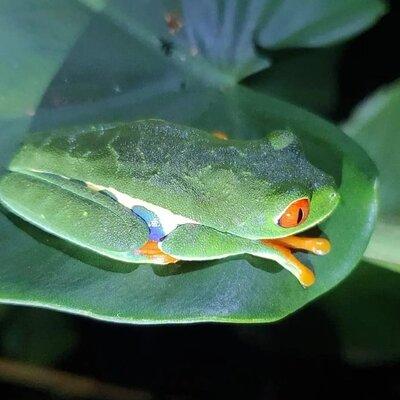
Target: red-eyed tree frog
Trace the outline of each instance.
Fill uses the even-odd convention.
[[[46,231],[105,256],[131,263],[169,264],[184,261],[221,259],[233,255],[247,254],[274,260],[293,274],[304,287],[312,285],[315,279],[313,271],[298,260],[292,253],[295,248],[323,255],[330,250],[328,239],[294,236],[324,220],[332,213],[340,199],[333,178],[309,163],[296,136],[290,130],[279,130],[268,133],[263,139],[249,141],[228,139],[223,132],[209,132],[156,119],[129,122],[63,129],[32,134],[12,160],[8,173],[0,180],[0,200],[10,210],[24,219]]]

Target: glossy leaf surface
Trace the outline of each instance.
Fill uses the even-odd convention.
[[[22,113],[20,118],[3,118],[0,122],[0,161],[3,169],[27,132],[27,122],[31,123],[29,131],[77,124],[156,117],[205,129],[227,131],[232,137],[257,138],[274,129],[291,128],[300,138],[310,161],[335,177],[343,200],[332,217],[319,227],[332,241],[333,251],[325,257],[300,254],[300,258],[315,269],[318,283],[305,291],[290,274],[275,263],[248,257],[241,257],[205,263],[185,263],[167,267],[119,263],[96,255],[45,233],[3,210],[0,216],[0,250],[2,267],[0,271],[0,296],[3,302],[47,307],[113,321],[136,323],[219,321],[248,322],[273,321],[288,315],[331,288],[348,275],[364,252],[373,226],[376,207],[375,196],[375,167],[360,148],[334,126],[305,111],[252,90],[236,83],[240,78],[260,68],[260,55],[248,54],[245,45],[243,52],[221,64],[212,55],[220,54],[211,49],[191,53],[185,42],[176,41],[165,19],[165,13],[169,8],[153,8],[149,13],[145,2],[109,2],[92,0],[72,5],[77,16],[90,15],[88,26],[75,42],[47,89],[33,118]],[[193,16],[184,21],[187,30],[191,27],[199,43],[208,43],[202,27]],[[252,31],[261,22],[248,20],[239,29]],[[8,93],[9,101],[20,101],[21,91]],[[227,35],[235,38],[231,46],[244,37],[238,32]],[[233,65],[234,73],[221,65]],[[209,1],[202,4],[213,6],[214,2]],[[226,12],[230,7],[217,9]],[[5,85],[0,76],[0,86]]]
[[[400,146],[400,117],[399,113],[400,107],[400,81],[379,90],[369,98],[359,105],[344,126],[345,131],[351,135],[367,152],[377,165],[380,179],[379,194],[379,219],[371,241],[364,256],[370,261],[400,272],[400,250],[398,244],[400,240],[400,154],[398,150]]]

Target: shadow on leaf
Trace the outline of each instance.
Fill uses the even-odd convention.
[[[140,264],[132,264],[104,257],[96,253],[68,242],[42,230],[18,217],[7,210],[4,207],[0,206],[0,211],[16,226],[37,241],[46,246],[52,247],[59,251],[84,263],[107,271],[121,273],[129,273],[138,268]]]

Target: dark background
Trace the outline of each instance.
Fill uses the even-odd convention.
[[[146,390],[161,399],[214,398],[288,399],[294,396],[304,396],[317,399],[345,396],[361,399],[379,398],[400,399],[400,364],[395,362],[366,366],[349,364],[341,357],[340,343],[335,326],[327,317],[318,301],[281,322],[267,325],[200,324],[179,326],[133,326],[112,324],[68,315],[63,316],[76,332],[76,344],[67,354],[58,358],[53,367],[116,384]],[[339,100],[335,112],[329,117],[338,122],[344,120],[358,102],[377,88],[398,78],[400,74],[399,40],[400,36],[400,5],[393,0],[390,12],[368,31],[346,44],[339,63]],[[0,389],[3,398],[47,399],[60,397],[2,382]],[[54,325],[50,334],[43,329],[44,340],[52,341],[51,332],[58,328]],[[32,319],[45,311],[31,310]],[[12,313],[23,312],[24,308],[14,307]],[[35,341],[30,342],[28,337],[26,346],[35,346]]]

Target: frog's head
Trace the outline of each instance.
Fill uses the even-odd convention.
[[[285,191],[284,189],[271,198],[271,208],[267,211],[265,216],[269,225],[268,234],[263,237],[264,239],[284,237],[298,233],[310,228],[316,225],[327,218],[333,211],[337,205],[339,200],[339,195],[330,176],[320,176],[317,181],[308,185],[294,184]]]
[[[251,235],[253,239],[265,239],[280,238],[292,235],[310,228],[324,220],[333,212],[339,201],[339,197],[334,180],[331,176],[315,167],[306,159],[299,141],[295,135],[289,131],[275,131],[268,135],[261,145],[262,162],[258,170],[265,182],[269,182],[269,186],[260,185],[259,199],[265,198],[264,210],[258,217],[251,215],[243,223],[244,231],[251,223],[254,230]]]

